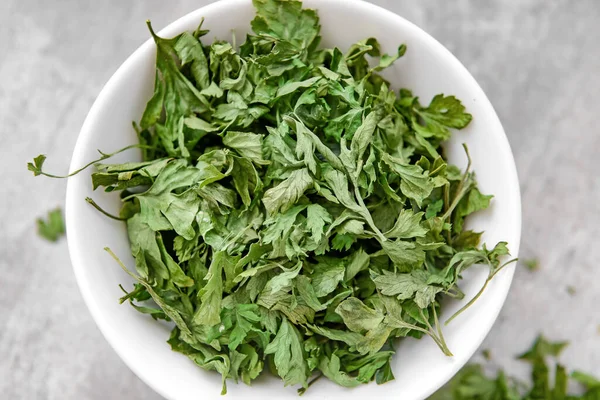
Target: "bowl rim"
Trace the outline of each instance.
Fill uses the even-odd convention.
[[[501,131],[500,140],[507,150],[509,158],[509,170],[505,171],[511,186],[506,190],[515,202],[514,223],[512,238],[508,238],[513,254],[518,255],[520,244],[522,219],[520,190],[516,166],[509,142],[498,116],[491,103],[475,79],[463,64],[444,46],[428,33],[403,17],[380,6],[362,0],[317,0],[322,3],[331,3],[346,7],[361,8],[388,18],[393,18],[418,35],[455,69],[464,70],[467,83],[480,93],[481,99],[491,111],[490,116]],[[149,378],[141,364],[124,350],[125,344],[119,341],[108,329],[106,320],[101,316],[101,306],[86,288],[93,284],[85,275],[85,253],[74,244],[77,234],[75,206],[77,188],[72,179],[68,179],[66,191],[66,199],[65,216],[68,246],[73,270],[79,290],[98,328],[108,343],[135,375],[156,392],[167,399],[172,398],[168,387]],[[100,91],[85,119],[75,145],[70,166],[71,172],[84,163],[81,150],[86,147],[91,135],[91,129],[95,124],[101,109],[103,109],[110,92],[119,84],[121,78],[142,55],[153,49],[154,43],[151,37],[141,45],[121,64]],[[466,356],[456,360],[454,367],[436,377],[427,388],[422,389],[420,398],[426,398],[452,378],[468,361],[489,333],[503,306],[511,286],[515,265],[505,269],[506,283],[498,290],[491,308],[487,309],[488,315],[493,316],[491,323],[480,330],[476,340],[471,341],[467,346]],[[158,36],[169,36],[183,31],[182,26],[192,20],[197,21],[206,13],[220,9],[233,9],[239,4],[246,4],[252,0],[220,0],[194,10],[172,22],[158,32]]]

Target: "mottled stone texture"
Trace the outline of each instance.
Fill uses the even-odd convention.
[[[522,258],[539,257],[542,270],[532,273],[520,267],[500,318],[483,346],[492,350],[494,363],[522,373],[526,370],[512,360],[512,355],[526,347],[540,330],[552,338],[569,338],[573,343],[564,356],[566,364],[600,374],[600,266],[599,226],[600,218],[600,130],[597,117],[600,103],[600,3],[596,0],[510,0],[487,2],[472,0],[442,1],[376,0],[377,4],[387,7],[424,28],[456,54],[481,84],[502,120],[515,155],[523,194],[523,227]],[[129,371],[102,337],[83,304],[72,273],[65,242],[53,246],[35,236],[35,217],[64,202],[65,182],[33,177],[25,168],[25,162],[42,151],[49,155],[48,169],[65,171],[80,127],[97,93],[123,60],[148,37],[144,21],[150,17],[157,28],[207,3],[202,0],[103,0],[1,0],[0,7],[0,171],[3,192],[0,202],[0,394],[5,399],[153,399],[160,398]],[[577,289],[574,295],[567,294],[569,284]]]

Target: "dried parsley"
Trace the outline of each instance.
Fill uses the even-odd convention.
[[[481,233],[464,229],[464,219],[472,213],[487,208],[492,198],[479,192],[473,172],[448,164],[441,146],[454,129],[465,128],[473,118],[455,96],[439,94],[426,106],[406,88],[395,92],[379,73],[405,54],[406,46],[400,45],[394,54],[383,54],[376,38],[367,38],[345,50],[320,47],[319,16],[296,1],[254,0],[257,14],[251,24],[253,32],[238,49],[226,41],[205,42],[203,28],[168,39],[158,37],[149,26],[157,48],[155,90],[136,128],[144,161],[119,164],[99,163],[111,155],[102,153],[92,177],[93,188],[120,192],[124,204],[119,216],[108,216],[126,221],[136,272],[121,265],[137,282],[122,298],[141,312],[175,324],[168,343],[203,368],[217,371],[223,376],[223,394],[227,378],[249,384],[267,366],[288,385],[300,385],[305,391],[312,375],[324,376],[343,386],[352,387],[375,380],[380,384],[394,379],[390,366],[395,338],[429,336],[450,356],[438,320],[442,297],[464,298],[459,282],[462,272],[476,263],[489,266],[489,280],[505,265],[500,260],[510,252],[503,241],[490,248],[480,245]],[[36,175],[49,175],[42,171],[43,155],[27,166]]]
[[[49,241],[54,242],[58,241],[65,233],[65,227],[61,208],[57,208],[48,212],[47,220],[40,218],[37,219],[37,224],[38,234],[45,239]]]
[[[567,342],[551,342],[540,335],[529,350],[517,358],[531,364],[531,381],[526,383],[505,375],[504,371],[500,370],[495,377],[490,377],[485,373],[482,365],[476,364],[467,365],[445,386],[429,398],[429,400],[530,400],[536,399],[551,400],[567,399],[574,400],[592,400],[600,398],[600,380],[594,377],[576,370],[569,375],[564,366],[551,360],[556,360],[567,345]],[[571,383],[578,383],[581,389],[578,394],[567,393]]]
[[[524,266],[530,271],[534,272],[540,269],[539,260],[535,258],[530,258],[532,259],[527,259],[523,261]]]

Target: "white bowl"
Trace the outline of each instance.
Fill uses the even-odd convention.
[[[447,147],[450,161],[465,166],[465,157],[460,144],[468,143],[481,191],[496,195],[491,207],[470,219],[470,227],[485,231],[484,240],[491,246],[502,240],[507,241],[514,257],[518,253],[521,224],[520,195],[516,170],[510,147],[500,122],[490,102],[469,72],[447,49],[415,25],[380,7],[359,0],[305,0],[305,6],[318,9],[322,25],[323,45],[335,45],[344,49],[354,42],[372,36],[379,39],[385,52],[393,52],[400,43],[406,43],[409,51],[385,74],[395,88],[406,87],[412,89],[426,103],[437,93],[453,94],[460,98],[474,118],[467,129],[455,133]],[[102,248],[109,246],[127,265],[134,268],[124,224],[104,217],[85,202],[83,198],[90,196],[111,212],[119,212],[119,200],[116,195],[92,191],[89,171],[69,178],[66,203],[66,220],[70,253],[76,278],[86,304],[104,336],[127,365],[149,386],[168,399],[220,399],[220,378],[216,373],[203,371],[182,355],[171,351],[167,341],[170,328],[138,313],[127,304],[119,305],[117,299],[122,295],[117,284],[130,285],[131,280]],[[307,391],[302,399],[361,399],[365,398],[415,400],[424,399],[450,379],[474,353],[492,326],[504,302],[512,280],[514,266],[510,266],[496,276],[482,297],[467,311],[445,328],[445,337],[454,357],[445,357],[430,338],[402,340],[393,361],[394,381],[381,385],[373,383],[352,389],[343,389],[323,378]],[[75,148],[71,166],[72,171],[97,157],[96,148],[109,152],[137,141],[130,122],[139,119],[153,91],[155,67],[155,44],[149,40],[126,60],[101,91],[84,124]],[[160,32],[163,37],[173,36],[183,31],[195,29],[202,16],[206,18],[204,26],[212,31],[206,39],[230,39],[233,30],[239,44],[243,41],[255,13],[250,0],[228,0],[217,2],[186,15]],[[273,395],[278,399],[297,399],[295,388],[285,388],[278,378],[263,377],[251,387],[229,383],[229,398],[263,399]],[[465,302],[481,287],[487,272],[483,267],[469,270],[462,285],[467,295]],[[451,302],[445,307],[441,320],[445,320],[462,305]],[[115,157],[115,161],[139,159],[139,154],[133,151]]]

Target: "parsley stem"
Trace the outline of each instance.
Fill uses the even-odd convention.
[[[318,375],[309,382],[305,388],[301,388],[297,391],[299,396],[303,395],[310,386],[311,386],[318,380],[324,376],[322,373],[319,373]]]
[[[104,215],[114,220],[121,221],[125,221],[128,219],[126,218],[121,218],[109,213],[101,208],[92,198],[88,197],[85,198],[85,199],[87,203],[88,203],[93,206],[93,207]]]
[[[443,336],[441,333],[441,329],[438,322],[437,315],[435,310],[435,306],[433,306],[434,322],[436,326],[436,329],[433,328],[424,314],[423,309],[419,309],[419,312],[428,329],[429,330],[425,330],[430,337],[435,341],[438,346],[446,356],[453,356],[452,352],[449,349],[446,344]]]
[[[438,337],[442,345],[443,345],[442,350],[443,350],[445,355],[449,356],[453,356],[452,352],[449,349],[445,341],[445,339],[440,325],[439,322],[435,305],[435,303],[432,307],[434,319],[435,327],[436,328]]]
[[[459,286],[456,286],[452,287],[443,293],[453,298],[459,299],[459,300],[464,298],[465,294],[457,287]]]
[[[128,300],[131,300],[131,298],[145,291],[145,289],[142,285],[129,292],[126,291],[121,284],[119,284],[119,288],[125,293],[125,296],[124,296],[119,299],[119,303],[121,304]]]
[[[444,215],[447,213],[450,201],[450,184],[448,181],[444,186],[443,192],[444,200]],[[451,229],[450,229],[446,231],[446,233],[447,243],[451,244]],[[442,219],[445,220],[445,218]]]
[[[56,178],[61,179],[68,178],[77,174],[81,172],[90,166],[113,156],[130,149],[137,148],[144,149],[153,148],[152,146],[148,146],[139,144],[135,144],[133,145],[127,146],[123,148],[112,153],[104,153],[98,149],[98,151],[101,155],[101,157],[97,159],[92,161],[80,168],[66,175],[56,175],[47,173],[41,170],[36,173],[43,175],[50,178]]]
[[[449,318],[445,323],[445,325],[447,325],[453,320],[461,314],[467,309],[482,295],[490,281],[489,277],[488,277],[485,282],[483,286],[475,296],[464,306]]]
[[[441,165],[440,165],[435,169],[429,172],[429,176],[432,176],[436,174],[444,168],[447,165],[442,163]]]
[[[129,270],[116,254],[108,247],[103,248],[119,265],[123,270],[125,272],[133,278],[143,284],[146,283],[141,280],[141,278]],[[146,288],[148,288],[145,284]]]
[[[451,205],[446,211],[442,217],[442,221],[444,221],[451,216],[452,213],[469,188],[469,185],[465,185],[469,176],[469,173],[471,166],[472,161],[469,153],[467,145],[463,143],[463,147],[465,151],[468,161],[467,167],[463,176],[457,188],[455,197]]]
[[[491,273],[486,280],[483,286],[475,296],[464,306],[454,314],[446,321],[445,321],[444,325],[447,325],[453,320],[461,314],[467,309],[475,303],[483,293],[487,286],[494,276],[506,266],[519,260],[515,258],[507,262]]]

